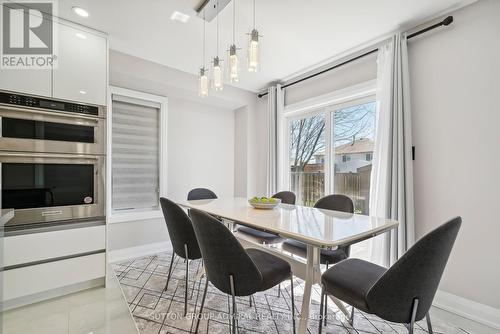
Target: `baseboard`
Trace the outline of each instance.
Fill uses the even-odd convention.
[[[436,294],[433,305],[437,309],[444,311],[468,320],[469,322],[470,329],[477,328],[478,324],[489,327],[495,332],[500,331],[500,310],[487,305],[482,304],[444,291],[438,291]],[[466,327],[467,323],[462,321],[462,325]]]
[[[107,252],[107,259],[108,263],[112,263],[126,260],[148,255],[164,252],[173,249],[169,240],[164,242],[160,242],[154,243],[133,247],[122,249],[112,250]]]

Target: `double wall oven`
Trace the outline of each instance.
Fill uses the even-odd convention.
[[[106,117],[104,107],[57,101],[5,92],[0,92],[0,144],[1,200],[2,208],[15,208],[15,216],[7,226],[15,227],[38,226],[42,223],[55,223],[71,220],[75,221],[103,217],[105,210],[105,191]]]

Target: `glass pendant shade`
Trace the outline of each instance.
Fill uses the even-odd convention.
[[[230,46],[228,61],[228,73],[230,82],[238,82],[239,80],[239,60],[236,51],[236,47],[234,44]]]
[[[250,36],[248,48],[248,56],[247,60],[248,64],[248,71],[251,72],[258,72],[260,68],[260,54],[259,35],[258,31],[254,28],[250,34]]]
[[[204,97],[208,96],[209,92],[209,78],[208,78],[206,69],[204,67],[200,69],[199,78],[199,96]]]
[[[215,57],[213,61],[213,78],[212,82],[214,91],[215,90],[222,90],[223,88],[223,70],[220,64],[220,60],[219,57]]]

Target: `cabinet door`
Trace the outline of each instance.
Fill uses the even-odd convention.
[[[0,89],[15,92],[37,95],[47,97],[51,97],[52,93],[52,85],[51,81],[52,71],[51,69],[4,69],[0,68]]]
[[[0,69],[0,89],[9,91],[32,94],[51,98],[51,70],[49,69],[32,70],[16,69]]]
[[[100,105],[106,105],[107,77],[107,47],[106,38],[63,24],[59,24],[58,29],[58,61],[53,71],[53,96],[56,98]]]

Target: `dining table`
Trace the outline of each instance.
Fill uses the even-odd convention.
[[[186,209],[196,209],[218,217],[230,224],[236,224],[253,228],[276,234],[285,239],[291,239],[304,243],[306,247],[306,254],[305,258],[295,256],[279,248],[261,244],[246,235],[236,232],[235,234],[244,248],[258,248],[284,259],[290,263],[294,275],[305,281],[298,334],[306,333],[311,299],[311,289],[314,284],[321,284],[320,253],[322,249],[334,249],[340,246],[352,245],[397,228],[398,222],[394,220],[366,215],[327,210],[298,205],[280,204],[269,210],[252,208],[247,199],[242,197],[230,197],[205,200],[179,200],[175,202]],[[332,300],[348,318],[349,313],[341,301],[331,297]]]

